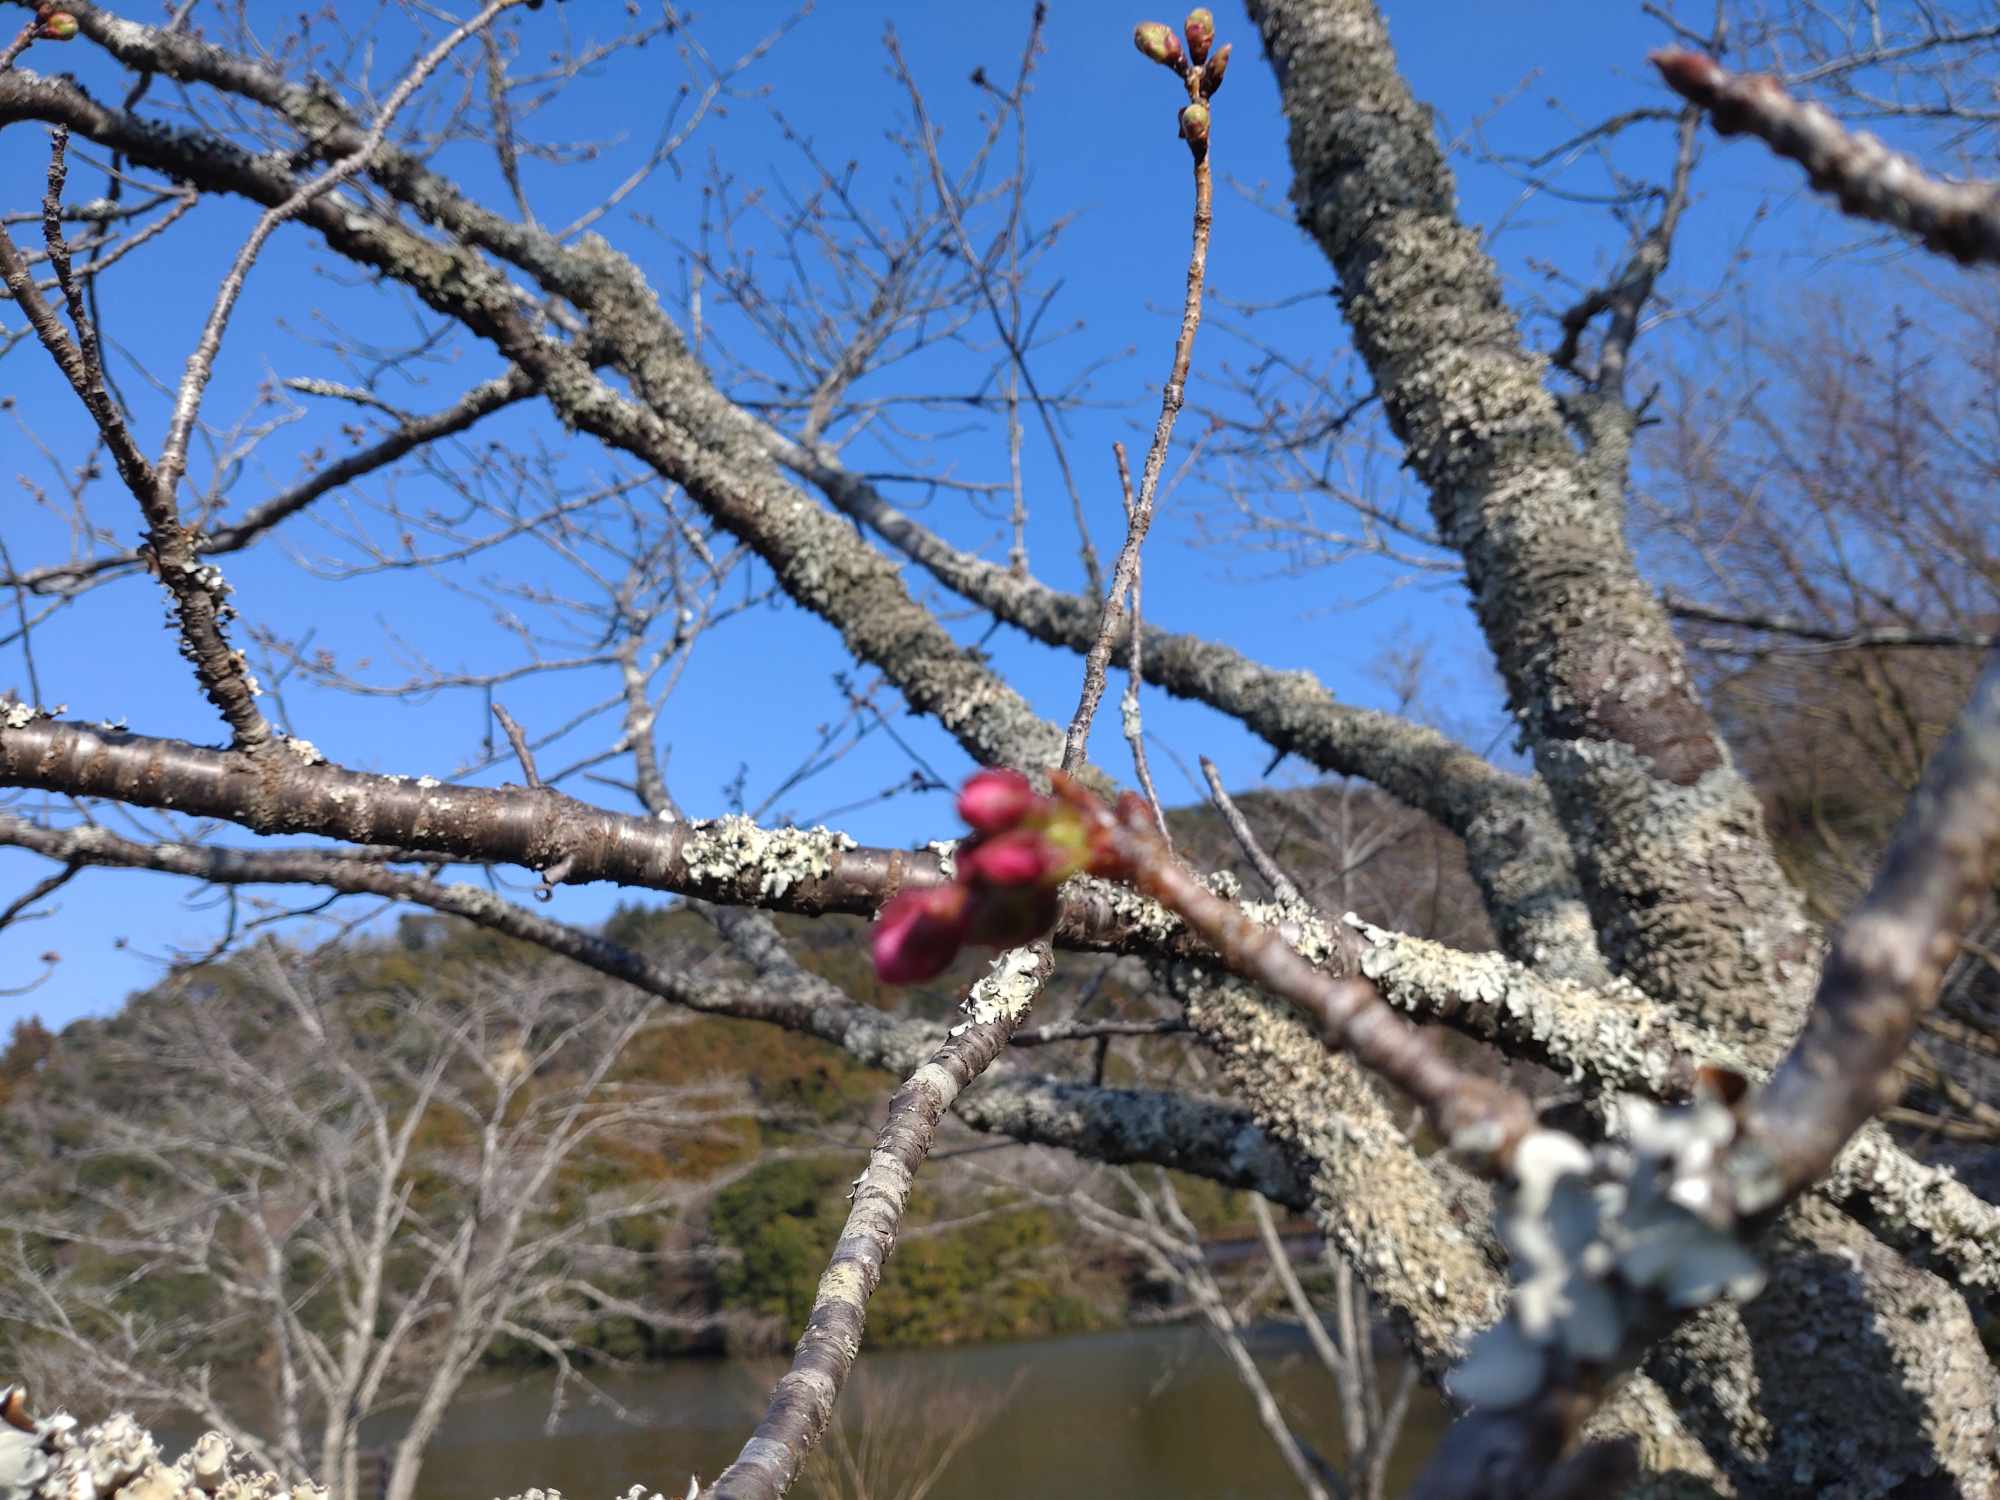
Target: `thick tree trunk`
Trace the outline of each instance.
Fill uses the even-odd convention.
[[[1508,688],[1510,702],[1575,851],[1577,870],[1607,960],[1642,989],[1767,1064],[1797,1028],[1816,973],[1815,934],[1773,854],[1754,794],[1734,769],[1692,682],[1664,609],[1640,577],[1623,533],[1623,493],[1579,455],[1503,296],[1496,268],[1455,212],[1454,187],[1428,116],[1400,75],[1381,15],[1369,0],[1251,0],[1290,120],[1294,205],[1339,275],[1341,308],[1446,540],[1463,556],[1477,614]],[[1961,1299],[1823,1207],[1795,1217],[1794,1251],[1809,1262],[1839,1266],[1880,1358],[1848,1361],[1844,1397],[1830,1408],[1818,1383],[1782,1351],[1816,1345],[1826,1313],[1808,1299],[1767,1301],[1746,1340],[1711,1337],[1717,1314],[1682,1335],[1703,1357],[1653,1364],[1681,1411],[1707,1413],[1701,1435],[1745,1493],[1888,1495],[1907,1478],[1939,1469],[1969,1494],[1989,1494],[2000,1480],[1989,1445],[1995,1386]],[[1789,1468],[1771,1460],[1770,1432],[1825,1438],[1788,1452]],[[1859,1389],[1883,1398],[1856,1404]]]

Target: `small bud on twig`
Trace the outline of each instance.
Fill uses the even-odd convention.
[[[1179,116],[1180,134],[1188,143],[1195,160],[1199,162],[1205,159],[1208,147],[1210,124],[1210,112],[1205,104],[1193,103],[1183,108]]]
[[[1041,801],[1026,777],[1011,770],[986,770],[975,774],[962,786],[956,806],[964,821],[978,832],[997,835],[1015,829]]]
[[[1071,788],[1065,801],[1061,772],[1051,773],[1059,796],[1042,797],[1020,773],[987,769],[968,779],[960,793],[958,810],[976,832],[959,847],[951,884],[902,891],[882,908],[870,933],[876,975],[886,984],[920,983],[942,973],[968,943],[1010,948],[1047,934],[1058,919],[1060,886],[1080,871],[1103,876],[1119,872],[1106,823],[1089,824],[1079,814],[1074,799],[1091,795]]]
[[[1188,54],[1192,62],[1197,65],[1203,64],[1207,58],[1214,39],[1215,31],[1213,14],[1207,7],[1199,7],[1189,12],[1184,23]]]
[[[1136,48],[1153,61],[1179,72],[1185,67],[1185,61],[1180,39],[1167,24],[1158,22],[1142,22],[1135,28],[1134,39]]]
[[[66,42],[75,38],[79,31],[79,24],[74,16],[63,10],[54,10],[42,18],[36,28],[35,34],[38,39]]]
[[[1208,58],[1201,71],[1199,88],[1203,99],[1211,98],[1222,86],[1233,44],[1224,44]]]

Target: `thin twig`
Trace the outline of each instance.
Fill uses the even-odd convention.
[[[1130,588],[1129,631],[1130,650],[1126,685],[1120,701],[1121,723],[1133,762],[1135,776],[1161,834],[1171,851],[1173,841],[1166,814],[1153,779],[1145,746],[1145,735],[1139,690],[1143,677],[1143,557],[1135,555]],[[1123,443],[1114,443],[1128,520],[1135,512]]]
[[[530,788],[539,788],[543,784],[539,775],[531,748],[524,732],[519,724],[499,702],[492,703],[492,712],[506,735],[524,774],[526,785]]]
[[[1246,819],[1227,792],[1218,769],[1212,760],[1203,754],[1198,760],[1217,807],[1245,855],[1282,905],[1303,905],[1303,897],[1297,886],[1262,848]]]
[[[934,189],[950,223],[953,244],[968,263],[999,337],[1037,410],[1071,501],[1088,592],[1093,599],[1103,593],[1103,575],[1088,528],[1081,497],[1049,403],[1039,389],[1015,329],[1009,325],[992,290],[988,270],[975,251],[965,229],[956,194],[945,175],[936,144],[938,133],[929,119],[921,93],[902,56],[893,28],[885,40],[895,69],[908,90],[932,174]],[[1019,79],[1008,103],[1018,111],[1040,42],[1046,6],[1036,6]]]
[[[11,69],[18,58],[36,39],[37,21],[31,17],[0,52],[0,71]]]
[[[1064,1042],[1122,1037],[1155,1037],[1188,1033],[1190,1027],[1184,1019],[1170,1017],[1152,1020],[1085,1022],[1074,1021],[1060,1022],[1016,1032],[1011,1039],[1010,1046],[1026,1048]]]
[[[83,869],[82,864],[70,863],[37,882],[0,912],[0,929],[4,929],[25,916],[34,916],[26,910],[36,902],[54,893],[75,878]]]
[[[1062,769],[1072,773],[1085,762],[1089,730],[1106,685],[1106,672],[1123,613],[1123,604],[1137,570],[1140,549],[1153,514],[1156,493],[1178,413],[1182,407],[1195,337],[1199,324],[1212,217],[1212,178],[1208,152],[1204,150],[1194,156],[1194,220],[1183,312],[1170,373],[1162,392],[1161,408],[1136,494],[1127,509],[1127,535],[1116,563],[1111,586],[1105,597],[1097,635],[1086,656],[1083,689],[1066,737]],[[1122,472],[1125,462],[1121,444],[1116,452]]]
[[[186,465],[187,453],[203,392],[209,382],[226,327],[256,259],[272,234],[307,206],[370,165],[398,114],[441,63],[465,40],[484,31],[500,14],[525,0],[492,0],[477,16],[453,29],[412,67],[386,99],[376,119],[358,147],[263,213],[222,279],[209,314],[182,376],[158,466],[159,505],[171,509],[175,490]]]
[[[469,429],[483,418],[533,395],[532,381],[516,367],[503,375],[475,386],[451,405],[432,414],[403,418],[399,427],[379,441],[321,469],[298,484],[252,507],[236,523],[220,526],[193,539],[195,552],[205,558],[241,550],[266,532],[329,493],[394,462],[422,446]],[[74,592],[96,576],[141,565],[147,556],[136,550],[92,559],[48,565],[8,579],[37,594]]]

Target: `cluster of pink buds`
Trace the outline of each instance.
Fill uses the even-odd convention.
[[[881,909],[870,938],[876,973],[887,984],[917,983],[942,974],[965,944],[1016,947],[1050,931],[1056,919],[1060,884],[1078,873],[1112,874],[1120,865],[1105,842],[1102,820],[1088,819],[1075,796],[1042,796],[1017,771],[990,770],[977,773],[963,785],[957,802],[959,814],[975,832],[958,847],[952,883],[901,893]]]
[[[57,4],[50,4],[45,2],[37,6],[34,36],[39,39],[65,42],[74,39],[79,30],[79,24],[74,16]]]
[[[1134,44],[1143,55],[1178,74],[1187,85],[1191,102],[1181,110],[1177,127],[1198,162],[1206,156],[1211,120],[1207,102],[1222,86],[1231,53],[1230,43],[1214,49],[1215,26],[1212,12],[1204,6],[1190,11],[1179,35],[1163,22],[1141,22],[1135,29]]]

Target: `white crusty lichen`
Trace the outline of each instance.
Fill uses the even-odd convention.
[[[211,1500],[327,1500],[327,1490],[313,1483],[288,1481],[273,1473],[232,1470],[232,1446],[224,1435],[212,1431],[202,1436],[175,1464],[165,1463],[158,1439],[128,1414],[116,1414],[86,1429],[64,1411],[38,1421],[25,1416],[25,1402],[16,1386],[0,1389],[0,1410],[7,1418],[0,1426],[0,1500]]]
[[[962,839],[930,841],[925,847],[937,856],[942,876],[947,881],[955,880],[957,871],[956,858]]]
[[[1164,944],[1184,932],[1184,925],[1179,917],[1157,901],[1121,883],[1089,875],[1075,875],[1063,884],[1064,897],[1111,912],[1116,923],[1155,946]]]
[[[564,1500],[562,1492],[556,1489],[531,1488],[514,1496],[506,1497],[506,1500]],[[658,1491],[650,1491],[642,1484],[634,1484],[614,1500],[669,1500]],[[681,1500],[697,1500],[702,1491],[697,1477],[691,1476],[688,1487]]]
[[[1992,1292],[2000,1283],[2000,1211],[1970,1188],[1950,1168],[1918,1162],[1900,1150],[1880,1123],[1864,1126],[1838,1158],[1820,1188],[1838,1204],[1860,1199],[1877,1234],[1899,1248],[1917,1248],[1960,1286]]]
[[[1478,1006],[1492,1010],[1494,1031],[1534,1044],[1544,1063],[1567,1070],[1573,1083],[1588,1078],[1609,1088],[1660,1091],[1668,1086],[1676,1060],[1693,1052],[1695,1039],[1680,1032],[1669,1013],[1628,982],[1616,978],[1598,988],[1543,976],[1496,952],[1468,952],[1378,927],[1349,912],[1342,921],[1359,936],[1358,966],[1388,1003],[1427,1020],[1453,1007]],[[1699,1050],[1712,1061],[1745,1070],[1748,1062],[1720,1044],[1704,1042]]]
[[[1005,1019],[1017,1021],[1026,1016],[1043,982],[1043,969],[1040,956],[1032,946],[1006,950],[994,960],[987,973],[974,983],[961,1007],[973,1022],[983,1024]]]
[[[690,876],[738,887],[751,882],[761,898],[779,898],[798,884],[830,875],[840,852],[857,847],[851,836],[821,827],[806,829],[764,829],[747,816],[735,815],[689,823],[679,852]]]
[[[1316,966],[1322,966],[1339,954],[1338,937],[1325,920],[1309,906],[1300,902],[1240,902],[1244,914],[1257,924],[1275,929],[1279,936],[1302,957]]]
[[[38,1434],[32,1429],[25,1430],[10,1423],[0,1426],[0,1500],[30,1500],[50,1470],[51,1463]]]
[[[14,698],[0,700],[0,724],[9,729],[22,729],[43,718],[52,718],[62,713],[67,705],[46,709]]]
[[[1580,1365],[1602,1365],[1614,1360],[1630,1331],[1658,1304],[1685,1312],[1723,1299],[1746,1301],[1763,1289],[1764,1272],[1728,1215],[1719,1212],[1708,1186],[1720,1154],[1735,1136],[1735,1120],[1726,1106],[1711,1097],[1679,1110],[1628,1097],[1619,1103],[1625,1139],[1590,1149],[1571,1136],[1550,1129],[1531,1133],[1518,1144],[1512,1162],[1513,1181],[1497,1215],[1498,1236],[1511,1254],[1514,1289],[1507,1315],[1479,1336],[1446,1384],[1455,1398],[1483,1409],[1519,1406]]]

